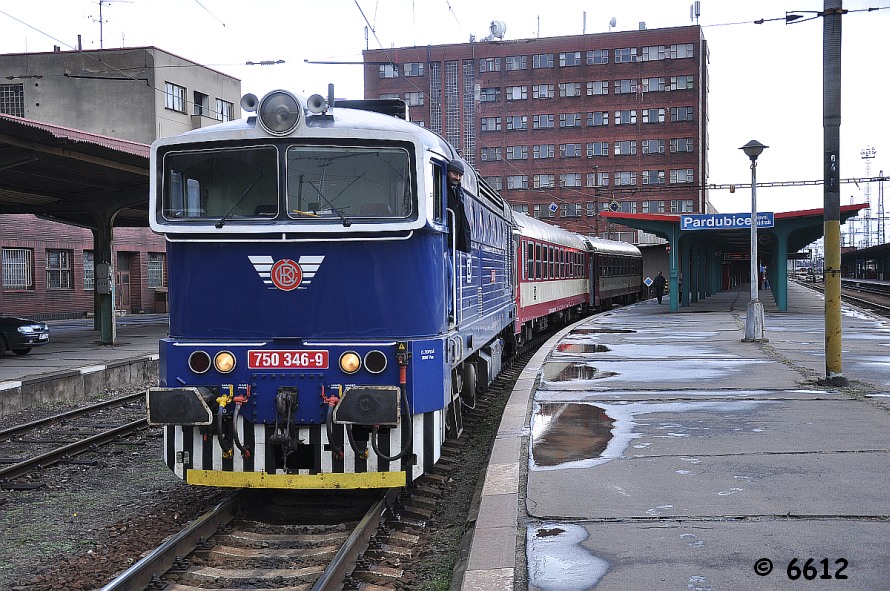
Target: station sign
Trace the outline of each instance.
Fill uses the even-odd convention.
[[[680,230],[718,230],[751,229],[751,213],[734,213],[732,214],[688,214],[680,216]],[[770,212],[757,212],[757,228],[768,228],[774,226],[774,214]]]

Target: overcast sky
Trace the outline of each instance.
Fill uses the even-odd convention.
[[[362,49],[468,42],[471,34],[481,41],[493,20],[505,22],[507,39],[608,32],[611,17],[617,20],[613,31],[636,30],[643,21],[649,29],[690,25],[690,0],[555,1],[499,0],[143,0],[103,0],[101,42],[104,48],[151,45],[242,79],[242,91],[260,95],[279,87],[303,94],[327,93],[327,83],[334,83],[337,98],[363,97],[362,68],[356,65],[311,65],[304,61],[361,61]],[[812,17],[824,7],[822,0],[768,1],[702,0],[699,22],[710,47],[709,183],[724,184],[750,182],[749,160],[738,148],[754,138],[770,147],[758,159],[758,181],[814,181],[822,178],[822,18],[785,25],[786,10]],[[840,170],[842,179],[866,177],[866,165],[860,151],[873,146],[870,176],[890,170],[890,118],[887,114],[890,0],[846,0],[843,7],[851,12],[843,17],[842,113]],[[0,0],[0,53],[52,51],[54,45],[73,50],[80,34],[84,49],[100,48],[99,1],[86,0]],[[758,210],[778,212],[823,207],[822,186],[758,190]],[[721,213],[750,211],[750,189],[735,192],[711,191],[711,200]],[[865,202],[866,186],[842,184],[841,205]],[[284,60],[284,65],[247,67],[245,61]],[[871,186],[872,218],[877,216],[878,186]],[[366,18],[372,28],[365,39]],[[758,19],[780,19],[754,25]]]

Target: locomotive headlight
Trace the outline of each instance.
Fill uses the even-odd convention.
[[[202,374],[209,370],[211,363],[210,356],[204,351],[195,351],[189,356],[188,363],[189,368],[195,373]]]
[[[284,135],[290,133],[300,122],[302,108],[295,96],[288,92],[281,90],[277,90],[266,94],[260,102],[258,112],[260,124],[268,132],[277,135]]]
[[[343,373],[352,374],[358,371],[361,366],[361,358],[357,353],[350,351],[342,354],[339,360],[339,365]]]
[[[236,362],[234,355],[230,352],[226,351],[222,351],[214,357],[214,367],[221,373],[229,373],[235,368]]]
[[[387,360],[386,356],[382,351],[376,350],[372,350],[365,355],[364,362],[365,366],[369,372],[376,374],[383,372],[387,366]]]

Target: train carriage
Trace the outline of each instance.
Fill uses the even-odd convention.
[[[514,272],[510,208],[475,173],[464,175],[465,208],[472,227],[472,252],[457,251],[448,229],[450,216],[445,195],[447,162],[458,157],[453,147],[436,134],[390,115],[339,107],[317,94],[305,100],[285,91],[273,91],[258,101],[248,94],[241,106],[257,110],[254,116],[155,141],[151,150],[150,227],[167,238],[171,333],[160,344],[160,385],[147,391],[149,422],[164,427],[164,460],[173,471],[190,484],[293,488],[352,488],[402,486],[434,465],[446,436],[461,432],[460,395],[471,396],[499,372],[504,339],[511,337],[515,312],[512,279]]]
[[[607,310],[614,304],[628,305],[637,301],[642,291],[642,255],[639,249],[632,244],[589,236],[581,236],[582,240],[586,243],[589,256],[588,261],[590,282],[589,287],[591,308],[598,310]]]

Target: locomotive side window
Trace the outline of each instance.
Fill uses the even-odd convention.
[[[413,195],[410,158],[407,151],[401,148],[324,146],[290,146],[287,151],[287,212],[290,217],[302,220],[323,221],[369,218],[406,218],[416,211]]]
[[[169,220],[186,220],[200,218],[223,220],[238,217],[273,216],[277,210],[277,152],[274,147],[215,150],[206,150],[198,152],[171,152],[164,156],[164,166],[163,217]]]

